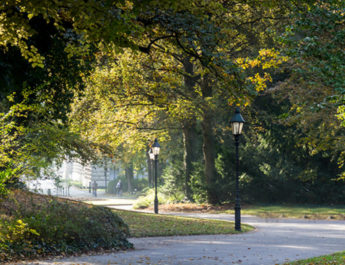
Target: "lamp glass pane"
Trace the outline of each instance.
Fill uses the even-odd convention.
[[[232,131],[233,135],[237,135],[239,134],[240,124],[239,122],[233,122],[232,125]]]
[[[154,155],[151,149],[149,152],[149,156],[151,160],[154,160]]]
[[[242,134],[242,131],[244,123],[239,123],[239,133],[237,134]]]
[[[159,147],[153,147],[152,150],[154,155],[159,155],[160,149]]]

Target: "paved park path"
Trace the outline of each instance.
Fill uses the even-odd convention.
[[[208,265],[223,264],[260,265],[281,264],[288,261],[308,258],[345,250],[345,221],[322,220],[324,221],[288,219],[265,219],[249,216],[243,216],[242,222],[256,226],[256,231],[244,234],[234,235],[213,235],[137,238],[129,239],[135,245],[135,250],[126,251],[100,255],[74,257],[27,263],[22,264],[64,264],[68,265],[75,264],[95,265],[120,264],[124,265],[131,264],[177,264]],[[198,214],[176,213],[178,215],[227,220],[233,220],[233,215],[217,214]]]

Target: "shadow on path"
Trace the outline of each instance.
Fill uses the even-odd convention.
[[[25,264],[125,264],[182,264],[205,265],[222,264],[261,265],[280,264],[288,261],[301,259],[333,253],[345,249],[345,221],[282,219],[266,219],[250,216],[242,216],[242,222],[255,226],[257,231],[244,234],[230,235],[210,235],[143,238],[131,238],[130,240],[135,246],[135,250],[100,255],[75,257],[30,263]],[[177,213],[168,213],[171,214],[185,216],[216,219],[233,221],[233,215],[223,214]],[[108,205],[113,208],[131,209],[130,205],[113,206],[110,201]]]

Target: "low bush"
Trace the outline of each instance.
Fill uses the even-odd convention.
[[[49,196],[44,196],[19,190],[9,192],[8,197],[1,202],[0,209],[1,220],[0,225],[0,261],[3,261],[22,258],[30,258],[55,254],[68,254],[103,249],[119,249],[132,247],[126,238],[129,232],[127,225],[123,222],[121,218],[108,209],[103,207],[87,205],[82,203],[68,200],[59,199]]]
[[[144,194],[144,195],[138,198],[133,206],[136,209],[141,209],[146,208],[153,204],[154,198],[154,190],[153,188],[151,189],[147,189]],[[166,195],[166,193],[162,193],[158,192],[157,196],[158,198],[159,204],[164,204],[177,203],[183,201],[184,201],[185,195],[181,192],[175,193],[172,195]]]
[[[119,179],[120,179],[122,184],[122,189],[121,187],[122,192],[128,192],[128,181],[126,177],[121,177],[117,179],[109,181],[107,186],[107,190],[106,192],[110,194],[114,194],[117,192],[116,188],[116,184],[117,184]],[[132,193],[134,190],[139,191],[140,191],[144,189],[148,186],[148,180],[144,178],[140,178],[142,179],[133,179],[132,182]]]

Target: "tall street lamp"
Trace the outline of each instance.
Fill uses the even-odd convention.
[[[240,113],[240,109],[241,108],[237,107],[234,115],[230,121],[232,128],[232,132],[234,136],[235,141],[236,153],[236,179],[235,208],[234,206],[235,212],[235,230],[237,231],[241,231],[241,211],[240,202],[239,181],[239,151],[238,153],[239,145],[239,138],[242,133],[243,125],[245,121]]]
[[[160,150],[160,146],[156,137],[152,146],[152,151],[154,156],[155,164],[155,173],[154,180],[155,190],[154,207],[154,213],[157,214],[158,214],[158,205],[157,188],[157,178],[158,166],[157,168],[158,161],[158,157]]]

